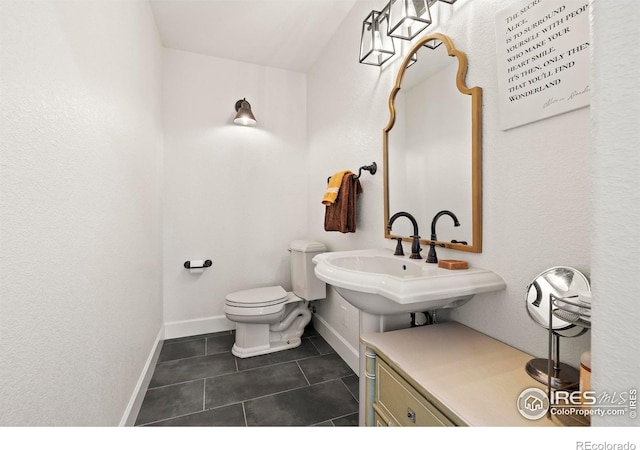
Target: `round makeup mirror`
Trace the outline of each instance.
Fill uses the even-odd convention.
[[[549,329],[549,306],[551,295],[557,298],[573,298],[577,299],[579,294],[591,291],[589,282],[583,274],[574,268],[561,266],[548,269],[537,276],[527,288],[526,299],[527,311],[532,320],[545,329]],[[573,333],[580,333],[580,329],[572,331],[575,326],[573,322],[569,322],[555,315],[552,320],[552,329],[557,332],[562,331],[561,336],[572,337]]]
[[[578,315],[572,314],[566,314],[567,305],[577,305],[579,295],[590,292],[589,282],[583,274],[574,268],[563,266],[557,266],[546,270],[537,276],[527,288],[526,297],[526,309],[532,320],[545,329],[549,330],[549,359],[536,358],[527,363],[526,370],[534,379],[555,389],[571,389],[576,388],[579,380],[579,372],[574,368],[559,361],[559,337],[576,337],[582,335],[588,330],[590,323],[583,320],[578,320]]]

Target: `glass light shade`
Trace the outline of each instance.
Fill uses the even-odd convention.
[[[255,125],[257,122],[252,112],[250,103],[246,99],[242,99],[237,101],[235,105],[235,109],[237,113],[234,119],[234,123],[240,125],[248,126]]]
[[[448,4],[453,4],[458,0],[439,0],[441,1]]]
[[[432,21],[427,0],[390,0],[389,9],[388,35],[400,39],[411,40],[433,22]]]
[[[392,38],[387,35],[386,31],[388,27],[388,16],[378,11],[372,11],[363,22],[359,62],[365,64],[380,66],[395,54],[395,49]]]

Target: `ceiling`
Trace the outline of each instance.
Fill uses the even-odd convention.
[[[320,55],[336,30],[357,0],[151,0],[151,5],[164,47],[300,72],[306,72]]]

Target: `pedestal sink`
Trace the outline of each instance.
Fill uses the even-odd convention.
[[[476,294],[501,290],[507,287],[501,277],[489,270],[471,267],[464,270],[451,270],[440,268],[435,264],[428,264],[423,260],[416,260],[403,256],[394,256],[391,249],[370,249],[353,251],[331,252],[320,254],[314,257],[315,273],[318,278],[333,286],[344,299],[355,307],[370,314],[381,315],[417,312],[456,307],[466,303]]]

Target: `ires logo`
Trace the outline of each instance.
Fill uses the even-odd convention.
[[[518,398],[517,405],[519,411],[522,416],[530,420],[538,420],[548,413],[553,416],[595,416],[622,416],[628,414],[630,418],[637,418],[637,389],[619,392],[573,391],[553,391],[549,393],[537,388],[528,388],[523,391]]]

